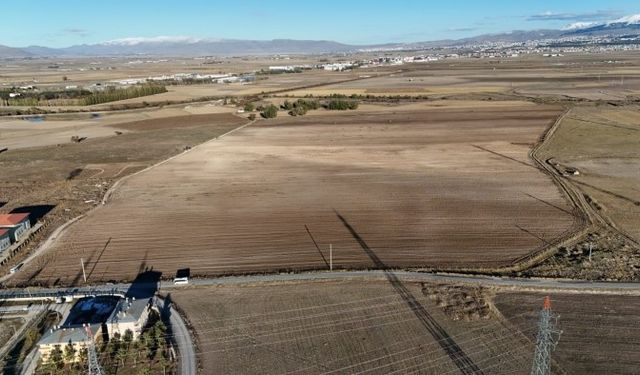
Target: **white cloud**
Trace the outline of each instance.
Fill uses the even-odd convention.
[[[190,44],[197,43],[201,41],[205,41],[205,39],[186,36],[157,36],[155,37],[131,37],[116,39],[104,42],[101,44],[108,45],[126,45],[130,46],[137,45],[143,43],[185,43]],[[212,39],[206,39],[208,41],[212,41]]]
[[[640,14],[636,14],[634,15],[630,15],[609,21],[603,22],[576,22],[568,25],[562,28],[562,30],[570,31],[571,30],[578,30],[592,27],[597,26],[608,26],[614,24],[625,24],[629,25],[636,24],[640,24]]]

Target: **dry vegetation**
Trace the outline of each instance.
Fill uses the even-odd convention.
[[[427,297],[443,310],[443,311],[450,319],[455,320],[473,321],[483,319],[490,319],[492,314],[488,296],[488,291],[480,287],[474,287],[444,284],[439,285],[424,284],[422,291]]]
[[[423,295],[421,291],[432,287],[414,283],[405,283],[397,280],[391,283],[385,281],[365,282],[350,281],[340,282],[315,282],[253,286],[231,286],[182,290],[172,293],[173,300],[188,318],[197,338],[200,363],[204,373],[278,374],[360,373],[381,374],[410,373],[441,374],[461,373],[459,366],[463,361],[469,366],[462,371],[482,371],[487,374],[508,373],[528,374],[533,347],[519,332],[508,327],[491,315],[481,320],[453,320],[429,298]]]
[[[110,203],[91,212],[86,218],[69,228],[51,252],[23,271],[21,281],[73,283],[79,279],[78,257],[83,257],[91,271],[87,274],[91,281],[133,279],[143,264],[171,277],[178,268],[190,268],[193,275],[328,268],[328,244],[334,244],[334,266],[348,268],[378,267],[363,251],[363,243],[375,251],[387,267],[451,267],[504,265],[543,247],[574,229],[574,219],[557,189],[535,166],[526,154],[539,135],[560,112],[557,107],[527,106],[506,108],[359,114],[296,119],[284,118],[248,127],[128,180],[117,191]]]

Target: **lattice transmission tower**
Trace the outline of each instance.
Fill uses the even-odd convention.
[[[88,375],[105,375],[99,363],[94,340],[93,335],[89,326],[90,325],[85,325],[85,331],[87,336],[89,340],[89,344],[87,348],[88,366]]]
[[[536,346],[531,373],[533,375],[549,375],[551,372],[551,354],[558,342],[562,331],[557,329],[557,323],[559,316],[553,313],[551,309],[551,301],[548,295],[544,298],[543,308],[540,313]]]

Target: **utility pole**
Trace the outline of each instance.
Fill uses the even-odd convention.
[[[330,244],[330,271],[334,270],[333,269],[333,263],[332,248],[332,244]]]
[[[88,353],[88,375],[103,375],[104,373],[101,368],[99,363],[92,332],[88,324],[84,326],[85,328],[86,335],[89,340],[89,344],[87,348]]]
[[[563,332],[557,329],[557,322],[558,316],[552,313],[551,308],[551,301],[548,295],[544,300],[543,308],[540,314],[537,339],[531,374],[534,375],[549,375],[551,372],[551,354],[558,342],[560,335]]]
[[[592,253],[593,245],[590,241],[589,244],[589,262],[593,261],[592,260]]]
[[[83,258],[79,259],[81,260],[81,264],[83,276],[84,282],[85,284],[87,280],[86,278],[86,274],[85,271],[84,262]]]

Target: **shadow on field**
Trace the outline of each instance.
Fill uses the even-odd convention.
[[[154,297],[158,289],[162,274],[161,272],[153,270],[153,266],[138,274],[131,284],[126,293],[126,297],[135,297],[136,299],[149,298]]]
[[[317,242],[316,241],[307,225],[305,224],[304,226],[310,238],[321,257],[327,268],[328,267],[330,266],[329,263],[325,257]]]
[[[458,345],[418,301],[415,297],[395,274],[386,265],[368,245],[343,216],[334,210],[335,214],[368,256],[373,262],[376,268],[383,270],[388,281],[394,289],[412,311],[427,331],[428,331],[458,368],[462,374],[483,374],[483,372],[466,354]]]
[[[544,204],[563,212],[567,214],[572,216],[576,216],[574,212],[569,211],[563,208],[551,203],[544,200],[528,193],[523,193],[526,195],[533,199],[534,199]]]
[[[43,217],[56,207],[55,205],[33,205],[31,206],[26,206],[18,207],[12,210],[11,213],[29,213],[29,217],[31,225],[35,225],[37,221]]]
[[[478,149],[492,154],[512,161],[516,162],[525,166],[530,167],[535,169],[539,169],[537,166],[524,162],[509,156],[477,145],[471,144],[471,146]]]

